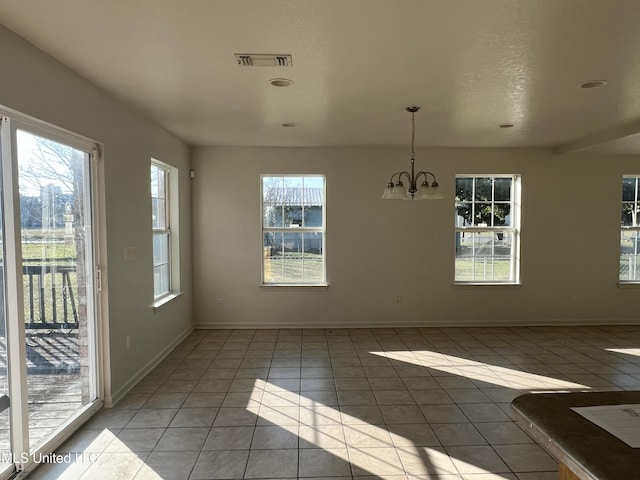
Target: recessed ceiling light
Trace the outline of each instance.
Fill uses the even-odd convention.
[[[297,126],[297,123],[291,122],[286,122],[281,124],[282,127],[293,127]]]
[[[269,82],[272,86],[279,87],[287,87],[293,85],[294,83],[292,80],[283,78],[277,78],[269,80]]]
[[[498,125],[500,129],[501,128],[506,129],[514,127],[515,125],[511,123],[506,123]]]
[[[591,81],[585,82],[579,85],[582,89],[598,88],[607,84],[607,80],[595,80]]]

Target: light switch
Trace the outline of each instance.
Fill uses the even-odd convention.
[[[137,250],[135,246],[128,246],[124,248],[124,254],[125,262],[128,262],[136,259],[137,257]]]

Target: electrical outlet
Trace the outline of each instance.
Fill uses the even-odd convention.
[[[401,303],[401,300],[402,298],[400,294],[396,294],[395,297],[395,303]]]
[[[131,337],[129,334],[125,339],[125,345],[126,351],[130,351],[131,345]]]
[[[216,299],[216,303],[219,304],[223,304],[223,296],[221,295],[217,295]]]

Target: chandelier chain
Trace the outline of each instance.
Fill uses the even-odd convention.
[[[411,161],[414,162],[415,158],[415,151],[414,147],[415,139],[415,111],[412,111],[412,128],[411,149]]]

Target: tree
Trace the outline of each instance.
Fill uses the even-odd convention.
[[[458,215],[463,217],[466,225],[478,225],[482,223],[491,226],[507,225],[507,217],[510,213],[511,185],[513,180],[509,177],[462,177],[456,179],[456,208]],[[475,203],[475,208],[472,212],[472,203]]]

